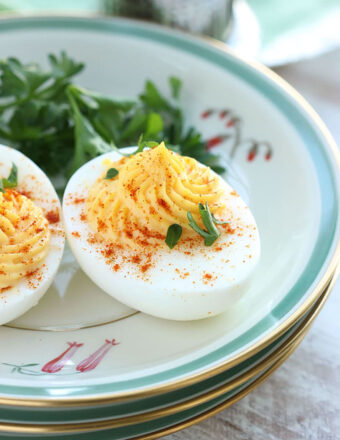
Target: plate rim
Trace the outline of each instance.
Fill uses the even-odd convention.
[[[125,427],[140,423],[154,421],[159,418],[167,417],[188,410],[222,396],[243,385],[255,378],[265,376],[264,380],[268,377],[265,372],[272,371],[274,365],[280,365],[297,349],[308,333],[313,323],[323,308],[328,299],[336,281],[335,276],[320,297],[295,331],[290,335],[285,343],[266,358],[261,366],[257,365],[232,383],[223,383],[217,387],[192,399],[187,400],[162,409],[158,409],[151,412],[141,413],[135,416],[131,416],[86,422],[57,424],[53,423],[46,424],[40,423],[31,423],[0,422],[0,432],[27,434],[55,434],[80,433],[96,432],[97,429],[102,430]],[[6,431],[1,431],[4,426]],[[242,382],[240,379],[246,376]],[[141,437],[133,437],[137,439]]]
[[[200,38],[180,31],[168,29],[158,25],[146,23],[136,20],[106,17],[96,17],[73,15],[42,15],[34,16],[26,15],[22,16],[1,17],[0,21],[1,27],[0,32],[12,29],[22,28],[43,23],[46,28],[53,22],[61,28],[63,24],[77,23],[77,28],[84,28],[88,30],[99,30],[99,26],[105,25],[105,32],[109,32],[115,26],[122,26],[133,27],[140,31],[157,33],[166,38],[180,40],[184,43],[196,46],[202,50],[211,51],[220,56],[231,59],[261,76],[270,83],[271,87],[277,87],[282,94],[288,96],[303,114],[309,124],[322,140],[322,151],[325,155],[329,166],[333,173],[333,184],[337,191],[335,196],[339,196],[339,183],[336,177],[340,169],[340,153],[337,148],[336,144],[325,125],[317,114],[299,93],[283,79],[269,69],[257,62],[246,60],[222,43],[207,37]],[[318,269],[318,275],[323,274],[306,299],[299,306],[292,307],[286,318],[282,318],[282,322],[259,339],[252,342],[226,361],[221,358],[212,366],[208,363],[202,371],[185,373],[185,377],[178,380],[178,378],[166,379],[157,385],[145,385],[133,390],[114,392],[107,394],[100,393],[81,396],[75,396],[58,398],[47,396],[35,398],[1,396],[0,404],[19,406],[40,406],[47,407],[63,405],[77,406],[90,405],[98,401],[98,395],[107,403],[144,397],[168,391],[172,391],[182,386],[197,382],[225,370],[250,357],[272,342],[292,326],[310,307],[320,296],[325,287],[334,274],[340,258],[340,242],[334,238],[339,225],[336,224],[330,247],[324,261]],[[26,387],[19,385],[13,385],[12,388],[18,388],[22,391]],[[90,24],[96,23],[97,29],[85,26]],[[36,387],[36,391],[45,387]],[[7,28],[2,26],[7,23]]]

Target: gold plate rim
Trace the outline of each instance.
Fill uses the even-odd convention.
[[[190,427],[203,421],[215,415],[236,403],[245,397],[268,379],[290,356],[295,350],[301,341],[292,347],[270,367],[248,386],[232,397],[219,404],[211,409],[190,419],[170,427],[157,431],[153,433],[131,438],[130,440],[152,440],[169,435]]]
[[[282,346],[275,350],[261,363],[235,379],[198,396],[171,406],[132,416],[86,422],[59,424],[42,424],[0,423],[0,433],[40,434],[54,434],[81,433],[122,427],[150,421],[163,417],[169,416],[185,410],[191,409],[198,405],[203,404],[226,393],[250,380],[265,371],[259,379],[268,377],[267,370],[272,372],[289,357],[302,341],[308,332],[310,327],[320,312],[329,296],[337,277],[334,277],[329,284],[308,315]],[[221,404],[227,407],[239,400],[257,386],[257,379],[239,393]],[[182,428],[180,424],[174,426],[178,426],[177,431],[191,425],[187,425],[187,420]],[[137,439],[141,438],[152,439],[158,437],[146,437],[136,437]],[[198,420],[191,423],[192,424],[196,423],[201,420],[198,415]],[[176,427],[165,428],[171,429]]]
[[[103,396],[88,396],[53,398],[49,397],[36,399],[23,397],[0,397],[0,405],[42,408],[68,406],[90,406],[94,404],[104,404],[137,399],[176,390],[181,387],[190,385],[213,376],[228,369],[249,358],[278,338],[301,318],[322,294],[335,273],[340,261],[340,238],[335,247],[331,258],[321,278],[306,300],[286,319],[277,327],[266,335],[256,343],[225,361],[213,367],[207,368],[202,372],[192,374],[180,380],[175,380],[163,384],[151,386],[143,389],[117,393],[113,393]],[[160,25],[144,22],[148,27],[157,28],[164,32],[202,42],[241,61],[268,78],[282,89],[301,106],[322,135],[326,141],[329,152],[339,173],[340,170],[340,152],[335,141],[323,121],[309,103],[286,81],[270,69],[256,61],[250,60],[238,54],[224,43],[207,36],[195,36],[182,31],[170,29]],[[84,20],[123,21],[143,25],[143,20],[137,20],[107,17],[99,14],[84,15],[78,14],[40,14],[36,15],[28,14],[13,14],[0,17],[0,21],[13,21],[23,19],[76,19]]]

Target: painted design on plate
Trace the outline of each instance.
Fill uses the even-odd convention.
[[[94,370],[102,361],[113,346],[120,345],[115,339],[105,339],[105,342],[96,351],[92,353],[77,364],[76,364],[70,360],[85,343],[67,342],[68,348],[55,358],[54,358],[41,367],[40,363],[15,364],[2,362],[1,365],[11,368],[11,373],[17,373],[22,375],[41,376],[52,374],[63,375],[69,375],[78,374]],[[60,373],[64,367],[67,367],[66,372],[64,371]]]
[[[49,373],[56,373],[63,369],[63,368],[73,356],[80,347],[83,346],[83,343],[72,342],[66,342],[69,346],[66,350],[57,357],[53,359],[44,365],[41,370],[44,372]]]
[[[247,150],[247,160],[251,162],[262,153],[265,160],[268,161],[273,157],[273,149],[269,142],[265,141],[259,141],[252,138],[242,139],[242,132],[241,128],[242,122],[242,118],[237,115],[230,109],[208,109],[201,113],[201,119],[207,119],[213,116],[218,117],[221,121],[226,131],[220,134],[214,136],[207,140],[206,147],[208,151],[229,141],[231,146],[228,155],[230,159],[234,158],[238,150],[245,147]]]
[[[106,339],[104,344],[96,351],[89,356],[78,364],[76,368],[77,371],[82,372],[90,371],[96,368],[97,366],[105,356],[112,347],[119,344],[115,340],[115,339],[110,340]]]

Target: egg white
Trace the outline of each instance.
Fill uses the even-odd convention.
[[[66,234],[71,248],[82,269],[96,284],[113,297],[132,308],[158,317],[177,320],[192,320],[213,316],[224,311],[235,303],[247,289],[247,282],[259,258],[260,252],[260,240],[255,221],[249,209],[241,198],[230,195],[233,189],[222,179],[226,189],[226,202],[236,216],[245,224],[251,225],[244,235],[232,236],[233,245],[216,252],[202,245],[202,251],[189,256],[177,249],[161,249],[155,256],[153,266],[148,270],[146,279],[141,278],[133,263],[126,263],[116,272],[100,253],[100,245],[91,243],[89,239],[92,232],[86,221],[79,221],[86,203],[72,203],[75,198],[79,200],[86,199],[90,188],[107,167],[103,162],[108,158],[114,162],[122,157],[116,152],[110,152],[88,162],[73,175],[66,188],[63,201],[63,211]],[[222,233],[217,241],[221,244],[230,240],[228,234]],[[203,274],[213,274],[213,280],[205,279]],[[131,153],[136,147],[124,149],[124,153]]]
[[[0,294],[0,325],[7,323],[15,319],[37,304],[51,284],[57,272],[63,253],[65,239],[61,219],[62,219],[60,202],[51,182],[44,172],[28,158],[17,150],[4,146],[0,145],[0,177],[8,177],[13,162],[17,165],[18,171],[18,187],[13,189],[22,190],[29,194],[31,199],[36,205],[40,206],[45,214],[51,211],[59,213],[60,221],[49,225],[50,233],[49,251],[39,268],[39,281],[33,278],[30,282],[25,278],[19,281],[16,285]]]

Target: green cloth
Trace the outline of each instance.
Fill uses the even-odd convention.
[[[247,4],[255,17],[260,31],[259,44],[256,54],[250,54],[266,64],[271,65],[276,65],[303,58],[307,56],[314,56],[340,44],[340,25],[336,21],[340,14],[340,0],[242,0]],[[68,12],[92,13],[104,10],[104,0],[0,0],[0,13],[8,10],[27,13],[55,11],[59,13]],[[248,55],[248,51],[236,45],[236,49]],[[242,33],[247,30],[247,22],[243,27]],[[249,40],[255,37],[249,32]],[[250,41],[244,44],[251,47]],[[327,19],[322,23],[323,18]]]
[[[271,43],[282,35],[295,29],[302,28],[308,24],[316,23],[322,17],[330,13],[332,9],[339,8],[340,4],[340,0],[247,0],[248,5],[250,6],[258,21],[261,31],[262,44],[265,46]],[[339,24],[339,33],[340,31],[340,22]]]

